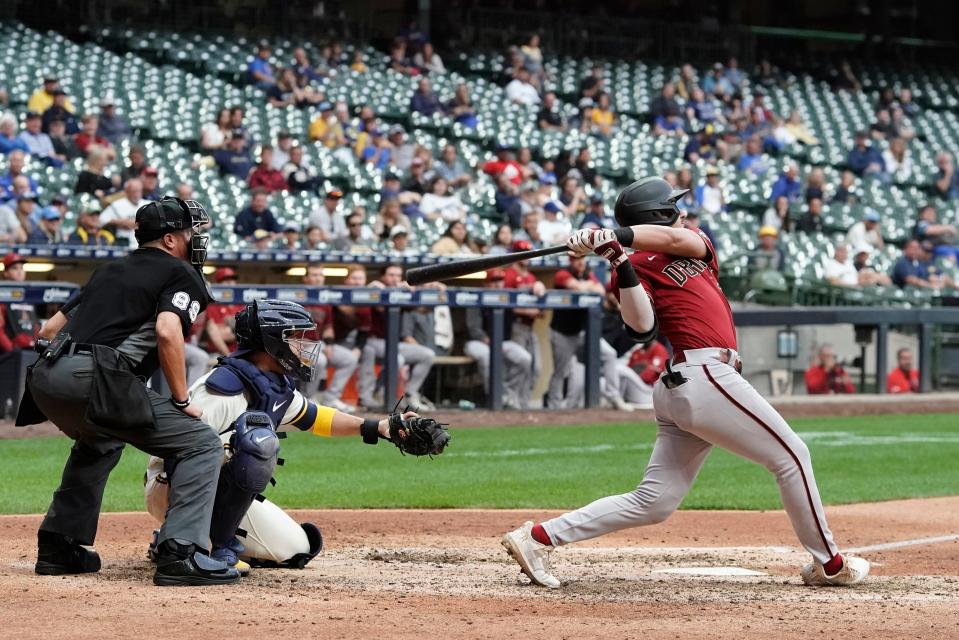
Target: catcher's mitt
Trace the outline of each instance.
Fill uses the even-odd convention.
[[[402,453],[417,456],[427,455],[431,456],[441,454],[451,439],[446,424],[437,422],[434,418],[414,416],[404,419],[402,414],[395,412],[389,415],[389,439]]]

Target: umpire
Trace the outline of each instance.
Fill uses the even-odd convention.
[[[200,420],[201,410],[190,404],[185,376],[184,337],[211,297],[201,272],[209,237],[199,233],[210,217],[197,201],[166,197],[137,210],[135,235],[140,247],[122,259],[98,267],[84,288],[47,322],[40,336],[48,342],[30,373],[16,424],[32,424],[48,418],[75,441],[58,487],[38,533],[37,574],[55,575],[97,572],[101,561],[96,551],[83,547],[94,543],[105,484],[126,443],[166,460],[171,490],[167,519],[159,533],[158,563],[153,583],[160,585],[198,585],[234,583],[240,578],[237,570],[207,556],[211,515],[224,450],[216,432]],[[169,399],[145,387],[143,382],[161,367],[171,390]]]

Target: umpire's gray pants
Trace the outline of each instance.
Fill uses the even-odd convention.
[[[63,472],[62,479],[40,528],[74,538],[81,544],[92,545],[95,539],[104,488],[110,473],[119,461],[125,443],[174,464],[167,517],[160,530],[158,541],[174,538],[191,542],[208,550],[212,510],[223,454],[222,444],[214,428],[175,409],[168,399],[147,388],[155,419],[153,429],[108,429],[85,420],[93,373],[93,359],[88,353],[62,357],[52,365],[43,362],[34,367],[28,383],[36,404],[57,427],[75,441]]]
[[[321,347],[318,355],[314,379],[304,383],[301,392],[309,399],[313,399],[318,392],[321,380],[325,379],[327,367],[334,367],[333,377],[328,383],[320,404],[328,405],[330,400],[339,400],[350,378],[358,367],[358,360],[351,349],[338,344]],[[327,349],[330,349],[330,357],[327,357]]]
[[[574,357],[583,343],[585,332],[572,335],[564,334],[550,328],[550,342],[553,358],[553,372],[549,384],[547,397],[550,409],[569,408],[576,405],[576,399],[571,397],[567,400],[564,396],[563,389],[565,379],[571,373],[570,367]],[[601,337],[600,342],[600,358],[602,369],[602,374],[610,389],[619,389],[619,373],[617,369],[616,350]]]
[[[524,409],[528,408],[529,392],[533,381],[531,373],[533,360],[533,356],[521,346],[512,340],[507,340],[502,342],[503,362],[503,394],[509,403]],[[486,392],[489,394],[490,345],[478,340],[468,340],[464,347],[464,353],[475,360]]]
[[[419,395],[422,385],[429,373],[434,361],[435,355],[431,349],[422,345],[415,345],[400,341],[398,345],[398,367],[402,367],[404,363],[410,365],[410,374],[405,387],[405,393],[409,395]],[[371,406],[373,396],[376,384],[375,370],[374,366],[376,359],[381,359],[385,357],[385,338],[369,337],[361,352],[358,392],[361,403],[365,406]]]

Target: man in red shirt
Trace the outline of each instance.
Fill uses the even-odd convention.
[[[534,324],[537,318],[543,317],[543,310],[536,308],[520,308],[511,309],[512,323],[509,330],[511,341],[517,344],[532,356],[531,375],[521,389],[517,390],[517,399],[521,409],[525,409],[529,407],[532,390],[539,378],[542,368],[542,358],[538,338],[534,331]],[[535,296],[544,296],[546,291],[545,285],[536,278],[529,270],[528,259],[514,263],[504,271],[503,288],[524,290]],[[518,252],[533,249],[528,240],[515,240],[511,247],[511,252]]]
[[[919,391],[919,370],[912,368],[912,354],[910,350],[906,348],[902,348],[897,351],[897,367],[888,373],[887,382],[887,393],[915,393]]]
[[[855,388],[849,375],[838,361],[832,345],[827,343],[821,345],[817,353],[817,361],[808,368],[805,373],[805,381],[808,394],[832,394],[855,393]]]
[[[523,176],[522,167],[515,159],[509,147],[501,143],[496,145],[496,159],[485,162],[482,166],[483,172],[495,178],[501,174],[505,175],[513,184],[518,185],[522,182]]]
[[[504,536],[502,543],[534,583],[557,589],[562,583],[549,572],[549,555],[554,547],[596,537],[617,530],[662,522],[680,505],[714,444],[765,467],[775,475],[785,509],[800,541],[814,559],[801,570],[802,581],[812,586],[849,585],[863,581],[869,570],[868,560],[841,555],[827,524],[815,480],[808,448],[777,412],[740,374],[741,367],[731,309],[718,284],[719,267],[714,249],[704,233],[682,228],[684,214],[676,204],[689,190],[674,190],[662,178],[644,178],[627,187],[619,196],[614,210],[619,230],[579,230],[567,241],[571,254],[583,256],[592,251],[610,261],[613,287],[618,291],[623,322],[638,342],[647,342],[661,332],[674,348],[672,361],[654,389],[653,399],[658,429],[657,438],[641,484],[631,492],[599,499],[585,507],[535,525],[531,521]],[[637,250],[628,257],[622,245]]]
[[[10,302],[0,305],[0,353],[7,353],[19,350],[32,348],[36,340],[40,327],[40,323],[34,305],[30,304]],[[27,261],[15,253],[8,253],[3,260],[4,269],[3,280],[11,282],[21,282],[25,281],[24,263]]]
[[[96,133],[99,125],[99,120],[97,116],[92,114],[86,114],[81,119],[81,131],[74,138],[74,142],[77,148],[83,156],[87,155],[90,145],[95,144],[102,147],[106,150],[108,158],[111,162],[116,158],[116,153],[114,148],[110,142]]]
[[[222,304],[218,303],[209,305],[206,310],[206,335],[208,347],[226,357],[237,348],[235,332],[235,314],[245,308],[246,304]],[[214,281],[216,285],[225,286],[235,286],[237,282],[237,273],[232,267],[219,267],[214,274]]]
[[[289,189],[288,184],[281,171],[274,168],[272,164],[273,160],[273,149],[271,145],[262,145],[260,154],[261,160],[251,173],[248,181],[250,189],[262,188],[270,193]]]
[[[310,382],[302,382],[300,390],[307,398],[313,398],[322,389],[323,396],[316,401],[320,404],[347,413],[354,413],[356,408],[342,401],[341,397],[348,382],[358,366],[358,355],[350,348],[336,343],[334,328],[334,306],[327,304],[319,305],[304,305],[316,324],[316,330],[309,337],[314,340],[322,340],[325,344],[318,354],[315,377]],[[307,265],[303,283],[312,287],[322,287],[326,284],[322,264],[312,263]],[[326,381],[327,367],[335,369],[332,380]]]

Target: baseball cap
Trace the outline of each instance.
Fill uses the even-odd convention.
[[[284,226],[283,231],[284,233],[288,232],[292,232],[299,233],[300,229],[297,225],[292,223],[289,223]]]
[[[400,179],[399,175],[394,172],[390,171],[391,172],[386,173],[384,177],[384,181],[399,181]]]
[[[543,174],[539,179],[540,185],[557,185],[557,180],[555,175],[549,174]]]
[[[259,240],[266,239],[270,237],[270,232],[263,229],[256,229],[253,234],[254,240]]]
[[[232,139],[241,139],[245,138],[245,134],[243,130],[238,128],[232,130],[232,134],[231,135]]]
[[[58,195],[52,197],[50,201],[50,205],[64,205],[68,204],[67,199],[62,196]]]
[[[102,206],[96,201],[91,201],[80,210],[80,215],[100,215],[102,212]]]
[[[871,254],[872,250],[871,246],[867,244],[861,244],[856,247],[853,251],[853,256],[861,253]]]
[[[378,137],[383,135],[383,134],[382,130],[376,127],[374,127],[369,131],[369,135],[374,137]]]
[[[544,205],[543,209],[548,212],[553,213],[561,213],[563,210],[561,206],[554,201],[549,201]]]
[[[395,124],[390,127],[388,131],[389,135],[401,134],[405,134],[405,130],[403,126],[399,124]]]
[[[863,220],[872,222],[876,222],[880,221],[880,214],[872,208],[866,208],[863,216]]]
[[[67,92],[62,89],[63,88],[59,88],[55,90],[52,93],[53,96],[63,95],[67,95]]]
[[[333,199],[338,200],[343,197],[343,192],[338,189],[332,189],[325,194],[325,199]]]
[[[59,81],[58,77],[54,74],[48,74],[44,76],[43,83],[46,84],[50,83],[57,82]]]
[[[408,231],[404,226],[400,225],[394,225],[391,229],[389,233],[389,237],[391,239],[400,235],[408,235]]]
[[[500,268],[493,268],[486,271],[486,282],[504,280],[506,276],[504,269]]]
[[[530,250],[533,248],[531,242],[527,240],[520,239],[513,242],[511,246],[511,252],[517,252]]]
[[[219,283],[228,279],[237,279],[237,272],[233,268],[229,267],[219,267],[214,273],[214,282]]]
[[[28,111],[26,115],[26,119],[29,120],[36,119],[40,119],[42,116],[39,112],[33,111]]]
[[[705,172],[706,176],[718,176],[720,175],[720,171],[718,167],[712,166],[708,166]]]
[[[604,200],[603,194],[599,192],[594,192],[590,197],[590,204],[603,204]]]
[[[60,220],[61,218],[60,212],[55,209],[51,207],[46,207],[41,211],[40,218],[43,220],[51,221],[52,220]]]
[[[760,228],[759,233],[759,238],[769,236],[774,237],[778,237],[778,231],[775,227],[767,225]]]
[[[329,111],[333,109],[333,107],[331,103],[327,101],[324,101],[319,104],[319,107],[318,107],[320,111]]]
[[[14,252],[9,252],[3,259],[3,263],[5,270],[16,264],[26,263],[26,260],[18,254]]]
[[[142,170],[142,174],[147,175],[158,176],[158,169],[152,166],[147,166]]]
[[[595,105],[594,101],[588,97],[584,97],[579,101],[578,106],[579,109],[591,108]]]
[[[106,94],[101,98],[100,103],[101,107],[111,106],[115,106],[116,102],[112,94]]]

